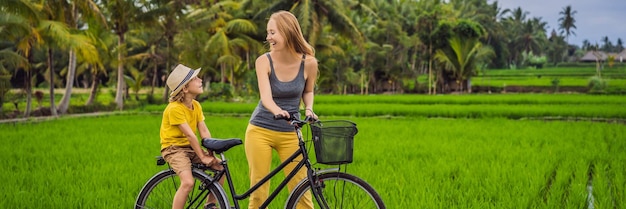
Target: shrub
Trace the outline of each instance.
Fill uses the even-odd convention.
[[[554,86],[554,91],[555,93],[559,91],[559,89],[560,79],[557,77],[551,80],[553,81],[551,81],[553,88]]]
[[[607,88],[607,84],[606,81],[601,78],[597,76],[594,76],[590,78],[588,86],[589,88],[589,92],[592,93],[604,93],[606,88]]]
[[[208,92],[208,97],[212,99],[217,100],[227,101],[233,98],[235,94],[234,90],[230,84],[226,83],[210,83],[210,88]]]

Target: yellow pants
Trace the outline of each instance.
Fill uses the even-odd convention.
[[[248,125],[245,136],[245,151],[249,166],[250,186],[254,185],[258,182],[270,172],[272,157],[272,149],[276,150],[282,163],[289,157],[299,148],[297,136],[294,132],[278,132],[263,128],[248,123]],[[263,202],[268,198],[270,186],[269,182],[265,182],[261,187],[251,194],[248,209],[258,209]],[[306,178],[306,168],[302,168],[297,173],[292,180],[288,182],[287,186],[290,192],[292,191],[299,181]],[[309,191],[302,200],[298,204],[297,208],[313,208],[311,196]],[[283,169],[285,175],[288,175],[302,158],[298,157]]]

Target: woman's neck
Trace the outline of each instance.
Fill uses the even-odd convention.
[[[282,50],[274,51],[270,52],[272,59],[282,63],[291,63],[300,59],[301,59],[298,54],[298,53],[293,52],[285,49],[286,50]]]

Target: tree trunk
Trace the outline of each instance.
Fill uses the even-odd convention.
[[[170,37],[168,37],[167,48],[167,52],[165,76],[169,76],[171,66],[170,59],[172,45],[173,39]],[[170,101],[169,100],[169,88],[165,81],[166,80],[162,80],[164,81],[163,101],[166,102]]]
[[[232,68],[230,68],[230,78],[229,82],[232,90],[233,88],[234,90],[235,84],[234,69]]]
[[[156,63],[154,66],[154,73],[151,84],[150,97],[153,97],[154,95],[154,90],[157,84],[158,70],[158,66]]]
[[[220,63],[221,82],[222,86],[225,82],[225,67],[223,63],[221,65]]]
[[[92,84],[91,88],[90,95],[85,105],[89,105],[93,104],[94,101],[97,94],[99,83],[98,74],[97,72],[92,75]]]
[[[26,72],[25,80],[24,85],[25,85],[24,88],[26,92],[26,105],[24,113],[24,117],[29,117],[31,112],[32,96],[31,79],[32,75],[32,69],[24,69]]]
[[[70,100],[73,87],[74,77],[75,79],[76,65],[76,54],[74,50],[70,50],[69,55],[68,73],[66,79],[65,92],[58,106],[58,110],[60,114],[66,114],[69,107]]]
[[[433,81],[432,64],[433,63],[432,60],[433,59],[432,52],[432,44],[433,43],[429,44],[429,52],[430,54],[428,68],[428,75],[429,73],[428,80],[428,93],[429,95],[433,94],[433,86],[434,82]]]
[[[123,110],[124,100],[125,87],[124,74],[124,69],[123,54],[125,50],[126,49],[122,49],[124,44],[124,34],[119,34],[118,37],[118,61],[117,80],[117,84],[115,101],[117,105],[117,109],[119,110]]]
[[[49,73],[49,83],[50,103],[50,108],[51,116],[57,116],[57,110],[55,106],[54,87],[54,80],[55,80],[53,64],[53,55],[52,50],[49,46],[48,51],[48,57],[47,61]]]

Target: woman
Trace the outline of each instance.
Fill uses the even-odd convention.
[[[302,101],[305,115],[317,119],[317,115],[313,112],[314,90],[318,70],[318,66],[312,46],[304,39],[300,26],[296,18],[292,13],[285,11],[280,11],[271,15],[267,24],[267,33],[266,40],[270,47],[270,51],[258,57],[255,62],[256,72],[260,94],[260,101],[252,115],[247,128],[245,138],[245,149],[250,171],[250,186],[254,185],[269,173],[272,157],[272,149],[276,150],[281,160],[285,160],[299,148],[298,140],[293,127],[284,121],[273,119],[278,115],[289,118],[291,113],[297,113],[295,117],[300,117],[299,110]],[[258,208],[267,199],[269,192],[269,183],[265,183],[258,190],[251,194],[248,209]],[[297,183],[306,177],[306,170],[301,169],[294,178],[288,184],[288,190],[293,190]],[[310,194],[298,204],[298,208],[313,208]],[[292,171],[297,163],[293,162],[284,169],[285,175]]]

